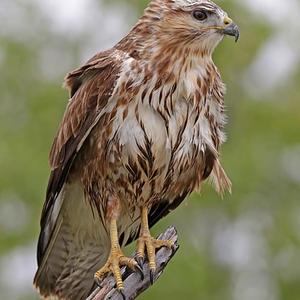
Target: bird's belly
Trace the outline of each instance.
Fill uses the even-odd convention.
[[[166,199],[171,202],[177,197],[182,194],[191,192],[195,187],[199,180],[198,174],[201,167],[201,140],[197,135],[197,130],[190,115],[181,114],[186,110],[179,107],[180,114],[175,114],[167,120],[150,107],[141,107],[137,115],[136,109],[129,110],[127,117],[123,121],[115,119],[115,122],[122,125],[118,127],[114,142],[111,151],[110,160],[116,167],[112,179],[120,197],[128,202],[128,206],[133,208],[144,203],[150,205],[157,201]]]

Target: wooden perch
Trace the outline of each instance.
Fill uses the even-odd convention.
[[[123,267],[122,271],[124,283],[124,295],[126,296],[126,300],[133,300],[140,294],[151,286],[150,277],[150,272],[147,260],[145,260],[142,267],[144,275],[144,279],[142,281],[140,274],[136,272],[129,271],[126,267]],[[163,233],[157,239],[172,240],[174,243],[174,249],[169,249],[165,247],[158,250],[156,254],[156,259],[157,267],[156,274],[153,281],[155,281],[160,277],[168,263],[177,251],[179,247],[177,242],[178,238],[177,233],[175,227],[171,226]],[[115,282],[112,274],[103,280],[102,284],[102,288],[97,287],[91,295],[86,300],[123,300],[122,296],[115,287]]]

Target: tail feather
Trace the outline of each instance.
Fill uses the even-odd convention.
[[[47,246],[42,247],[42,251],[39,259],[39,266],[34,279],[34,284],[43,298],[48,299],[82,300],[86,299],[94,285],[94,274],[105,262],[109,252],[109,242],[107,234],[100,220],[95,218],[90,207],[84,199],[84,194],[82,188],[79,184],[74,185],[65,186],[58,200],[61,201],[60,209],[58,213],[54,214],[55,210],[51,211],[51,215],[48,216],[49,224],[54,224],[51,234],[46,234],[43,232],[49,230],[47,224],[41,229],[40,244]]]

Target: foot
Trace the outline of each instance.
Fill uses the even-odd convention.
[[[156,269],[155,250],[164,247],[172,248],[174,245],[173,241],[169,240],[158,240],[152,237],[149,232],[145,232],[147,233],[142,233],[137,242],[137,255],[136,259],[140,267],[141,267],[145,258],[145,253],[147,253],[148,261],[149,261],[150,277],[151,284],[155,283],[154,282],[154,278],[156,271]]]
[[[107,274],[112,273],[114,276],[116,283],[118,289],[121,293],[123,296],[122,292],[124,288],[121,272],[121,268],[122,266],[126,266],[133,270],[134,271],[138,271],[143,277],[143,272],[139,265],[138,264],[133,258],[129,258],[124,255],[120,248],[118,249],[114,249],[112,250],[108,259],[104,266],[99,270],[95,273],[94,278],[97,284],[100,286],[102,281],[106,276]]]
[[[95,273],[94,278],[96,283],[101,287],[101,283],[104,278],[107,274],[112,273],[114,276],[116,283],[116,285],[124,300],[125,298],[124,291],[124,286],[120,266],[127,266],[132,270],[140,272],[141,276],[143,276],[143,272],[136,261],[132,258],[126,257],[121,250],[119,243],[116,218],[112,218],[110,224],[110,229],[111,249],[110,254],[104,266],[100,270]]]

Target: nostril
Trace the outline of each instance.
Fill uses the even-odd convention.
[[[233,22],[232,21],[229,17],[225,17],[223,23],[224,21],[224,25],[229,25]]]

